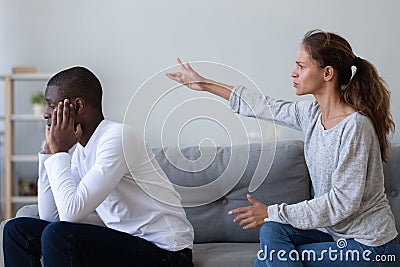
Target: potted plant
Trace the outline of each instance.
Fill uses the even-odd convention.
[[[38,92],[38,93],[32,95],[31,97],[31,101],[33,112],[33,114],[38,115],[43,115],[46,106],[46,102],[44,94],[42,92]]]

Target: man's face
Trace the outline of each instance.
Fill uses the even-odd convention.
[[[59,102],[63,102],[64,100],[64,96],[61,92],[60,88],[57,86],[48,86],[45,91],[45,97],[47,104],[47,106],[43,115],[44,119],[48,120],[47,121],[47,126],[50,127],[51,125],[51,120],[53,113],[54,109],[57,107]]]

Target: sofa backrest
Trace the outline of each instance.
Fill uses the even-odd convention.
[[[246,195],[249,191],[249,186],[252,180],[257,183],[262,182],[258,189],[251,193],[254,198],[266,204],[280,203],[284,202],[289,204],[298,202],[310,198],[310,182],[307,168],[304,160],[303,147],[303,142],[295,140],[287,140],[283,141],[259,143],[232,147],[218,147],[217,149],[209,147],[202,148],[201,155],[198,147],[170,148],[157,148],[153,150],[160,165],[172,182],[176,185],[188,187],[195,187],[196,190],[190,190],[195,194],[213,195],[208,190],[220,190],[221,196],[210,203],[198,205],[192,202],[187,205],[183,203],[188,218],[195,230],[195,243],[216,242],[259,242],[258,229],[244,230],[236,223],[232,222],[234,215],[227,215],[228,211],[235,208],[249,205]],[[206,189],[201,187],[214,181],[225,173],[229,171],[229,177],[237,182],[232,189],[225,193],[223,188]],[[203,166],[207,160],[197,160],[201,156],[212,157],[208,166]],[[266,159],[260,155],[267,155],[267,160],[260,162],[260,157]],[[257,166],[259,162],[266,165],[261,168]],[[268,155],[271,156],[271,161],[268,160]],[[181,192],[183,200],[186,197]],[[256,177],[253,177],[256,169]]]
[[[390,205],[396,221],[396,229],[400,234],[400,143],[395,143],[391,145],[389,152],[388,163],[384,164],[385,184],[385,191],[389,200]]]
[[[258,162],[262,151],[274,151],[274,157],[270,171],[260,175],[266,175],[266,179],[256,191],[252,193],[253,197],[267,204],[280,203],[285,202],[289,204],[298,202],[310,198],[311,193],[308,172],[304,161],[303,142],[290,140],[276,142],[276,148],[274,143],[253,144],[248,147],[239,147],[238,152],[241,150],[249,152],[248,159],[244,172],[237,170],[240,180],[231,190],[220,198],[208,204],[195,207],[185,207],[187,215],[195,230],[195,243],[216,242],[258,242],[258,229],[244,230],[237,224],[232,222],[233,216],[226,214],[230,209],[249,205],[246,194]],[[219,177],[228,164],[232,148],[226,147],[218,148],[210,166],[198,172],[192,172],[188,169],[181,170],[175,166],[183,159],[180,154],[192,160],[192,169],[197,170],[202,163],[195,160],[201,155],[197,147],[187,147],[180,150],[172,148],[157,148],[153,149],[162,169],[166,172],[170,179],[174,184],[186,186],[196,186],[209,183]],[[400,144],[392,144],[389,154],[388,164],[384,164],[385,184],[385,190],[396,221],[396,229],[400,234]],[[22,216],[38,217],[37,204],[22,207],[17,213],[17,217]],[[94,220],[89,220],[90,223],[101,224],[97,215]],[[211,154],[210,148],[204,148],[204,154]],[[234,157],[242,158],[245,153],[239,154],[234,153]]]

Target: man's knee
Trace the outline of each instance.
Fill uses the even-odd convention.
[[[42,241],[46,241],[45,243],[54,239],[59,238],[65,235],[66,231],[66,223],[64,222],[53,222],[46,226],[44,229],[41,237]]]
[[[27,229],[30,229],[31,225],[31,218],[25,217],[17,217],[19,218],[14,218],[6,222],[4,226],[3,233],[4,238],[8,237],[6,236],[11,236],[15,235],[16,232],[24,232],[26,228]]]
[[[17,223],[15,220],[20,218],[16,218],[8,221],[4,224],[3,231],[3,237],[5,240],[9,237],[7,236],[13,236],[13,234],[11,234],[15,231]]]

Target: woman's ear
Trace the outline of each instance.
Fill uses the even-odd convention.
[[[324,80],[327,81],[327,82],[332,80],[334,76],[334,72],[335,72],[334,68],[330,66],[326,66],[324,69]]]
[[[85,109],[85,100],[79,97],[74,100],[74,105],[76,114],[81,114]]]

